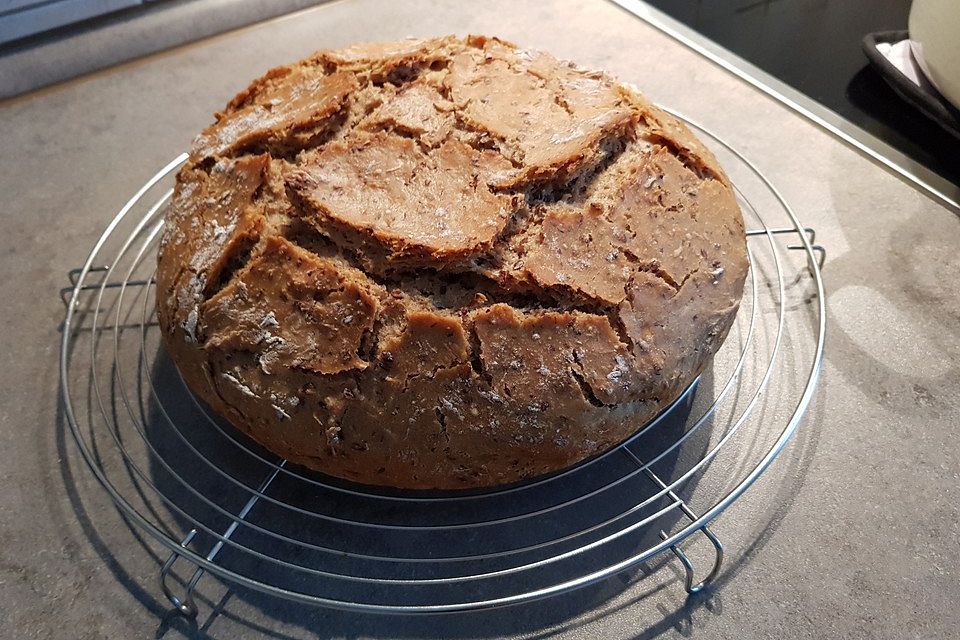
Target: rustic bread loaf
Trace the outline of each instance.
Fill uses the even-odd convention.
[[[720,345],[736,314],[747,269],[744,226],[730,183],[711,154],[682,124],[608,76],[494,39],[447,37],[322,51],[300,62],[271,70],[235,97],[198,138],[180,174],[159,250],[157,309],[167,348],[191,390],[266,448],[298,464],[357,482],[407,488],[465,488],[513,482],[566,467],[624,441],[692,382]]]

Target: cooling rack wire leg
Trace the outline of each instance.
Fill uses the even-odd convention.
[[[202,575],[203,570],[199,568],[193,574],[182,597],[175,594],[167,582],[170,570],[180,555],[174,550],[164,563],[160,571],[160,587],[167,598],[182,615],[192,618],[197,615],[197,609],[192,594],[194,588]],[[187,548],[197,533],[197,529],[192,529],[180,543],[180,547]]]
[[[817,256],[816,262],[818,269],[822,269],[824,265],[826,257],[826,248],[819,244],[815,244],[816,234],[815,228],[806,227],[802,230],[807,236],[811,249]],[[786,228],[756,229],[747,230],[745,234],[748,237],[767,235],[768,232],[774,235],[778,235],[798,233],[797,229],[790,227],[784,227]],[[786,247],[791,250],[803,250],[806,248],[801,244],[793,244]],[[812,270],[812,264],[810,268]]]
[[[710,574],[694,585],[694,566],[682,549],[675,545],[671,546],[671,550],[682,563],[685,570],[685,589],[688,594],[693,595],[704,591],[718,575],[722,566],[724,549],[721,542],[708,526],[704,526],[699,530],[708,538],[715,550],[715,562]],[[668,536],[665,532],[660,531],[661,539],[666,540]]]
[[[85,283],[79,287],[79,291],[94,291],[98,290],[102,287],[109,289],[113,289],[125,286],[128,288],[153,284],[153,279],[129,279],[125,283],[120,281],[109,282],[102,286],[102,281],[97,281],[95,275],[92,282]],[[82,268],[75,268],[68,271],[68,278],[71,285],[60,290],[60,298],[64,306],[68,306],[72,294],[78,284],[78,280],[82,271]],[[89,274],[102,274],[108,272],[112,267],[108,264],[106,265],[91,267],[88,271]]]
[[[164,594],[180,614],[192,618],[196,617],[198,612],[192,593],[205,571],[201,566],[196,569],[187,584],[182,596],[177,596],[167,582],[171,569],[181,554],[177,551],[173,551],[162,566],[159,575],[161,588]],[[206,557],[206,561],[213,562],[224,546],[231,538],[239,526],[286,464],[286,460],[282,460],[266,478],[252,495],[230,525],[219,538]],[[197,529],[192,529],[181,541],[179,546],[186,550],[197,533]]]
[[[718,576],[722,567],[724,556],[724,546],[717,536],[708,526],[705,525],[698,530],[709,540],[715,551],[715,558],[713,566],[709,574],[698,582],[694,584],[694,567],[689,558],[679,546],[673,544],[670,549],[683,565],[685,572],[685,590],[690,596],[704,591]],[[668,490],[668,485],[653,472],[650,468],[645,466],[641,459],[626,447],[620,447],[637,465],[644,469],[645,475],[662,490]],[[673,490],[669,490],[665,493],[669,499],[673,501],[690,521],[696,521],[699,517]],[[661,540],[666,540],[670,537],[662,529],[659,533]]]

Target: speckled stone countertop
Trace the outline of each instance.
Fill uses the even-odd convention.
[[[0,138],[3,142],[0,254],[5,330],[0,337],[5,366],[0,369],[0,638],[490,637],[645,638],[649,637],[758,638],[954,638],[960,628],[960,300],[960,218],[757,91],[614,6],[599,0],[530,3],[384,2],[345,0],[154,56],[0,104]],[[755,487],[715,525],[730,550],[726,567],[711,597],[686,600],[675,573],[631,586],[594,610],[564,612],[548,601],[537,607],[430,619],[368,617],[308,608],[258,597],[227,599],[215,616],[202,610],[197,627],[171,615],[156,583],[157,565],[131,533],[77,456],[57,405],[59,327],[64,310],[58,295],[69,269],[79,265],[113,213],[154,171],[180,152],[233,92],[268,67],[302,57],[313,50],[357,41],[468,32],[493,34],[613,73],[716,130],[758,163],[829,251],[825,269],[829,330],[821,387],[796,439]],[[213,579],[201,583],[201,595],[217,603],[225,588]]]

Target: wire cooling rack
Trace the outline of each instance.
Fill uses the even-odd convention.
[[[738,319],[712,365],[666,410],[625,443],[574,468],[520,485],[474,493],[393,492],[345,483],[286,464],[213,416],[189,393],[162,349],[153,308],[155,251],[174,174],[187,155],[177,157],[142,186],[107,226],[82,267],[71,272],[61,350],[62,396],[69,425],[85,462],[126,519],[143,528],[171,552],[158,571],[163,593],[183,615],[196,616],[195,588],[206,571],[242,586],[306,603],[354,611],[403,614],[465,611],[527,602],[565,593],[632,570],[661,553],[672,552],[682,565],[689,594],[703,589],[721,572],[724,547],[708,525],[751,486],[789,441],[814,393],[824,347],[825,315],[821,269],[824,252],[767,178],[743,155],[708,130],[684,118],[714,150],[732,177],[746,222],[751,269]],[[712,566],[698,571],[686,551],[697,533],[712,552]],[[180,580],[178,559],[193,565]]]

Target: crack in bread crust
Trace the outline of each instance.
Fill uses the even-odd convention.
[[[621,442],[666,405],[702,370],[725,337],[737,310],[747,269],[744,227],[729,181],[710,152],[679,121],[650,104],[639,92],[607,76],[494,38],[474,36],[360,45],[316,54],[300,62],[270,70],[235,97],[196,140],[179,178],[158,254],[158,315],[168,349],[191,389],[261,444],[294,462],[358,482],[408,488],[466,488],[512,482],[563,468]]]

